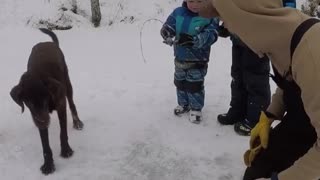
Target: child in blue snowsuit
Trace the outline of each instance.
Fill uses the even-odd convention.
[[[201,111],[204,105],[205,92],[204,91],[204,80],[207,73],[207,70],[210,52],[210,47],[217,39],[218,19],[211,19],[203,18],[198,15],[198,10],[201,5],[203,5],[203,0],[184,0],[182,7],[179,7],[174,10],[167,19],[161,30],[161,35],[166,43],[174,46],[175,64],[174,83],[176,87],[178,105],[174,110],[175,115],[179,116],[190,111],[189,116],[189,120],[193,123],[199,124],[202,119],[202,115]]]

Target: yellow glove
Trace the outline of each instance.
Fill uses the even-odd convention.
[[[251,148],[245,152],[244,157],[244,161],[246,165],[246,166],[250,167],[251,166],[251,162],[253,161],[256,156],[260,151],[262,147],[261,144],[260,145],[252,149]]]
[[[268,145],[269,135],[270,130],[271,122],[264,112],[262,111],[260,115],[259,121],[255,127],[251,130],[250,147],[250,148],[254,148],[257,144],[261,144],[264,149],[266,149]]]
[[[260,115],[259,121],[256,125],[251,131],[250,144],[250,149],[245,152],[244,157],[244,161],[247,166],[251,166],[251,163],[254,159],[256,155],[260,152],[261,148],[262,148],[266,149],[268,145],[269,135],[270,130],[271,122],[264,112],[262,111]]]

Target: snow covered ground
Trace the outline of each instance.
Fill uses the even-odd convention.
[[[67,31],[55,31],[60,41],[60,45],[65,54],[74,91],[74,98],[81,119],[86,125],[82,131],[73,130],[70,113],[68,115],[69,142],[75,153],[69,160],[59,157],[60,149],[58,117],[53,114],[49,131],[50,141],[56,166],[56,173],[45,177],[39,169],[43,162],[40,137],[28,110],[21,114],[21,109],[14,103],[9,95],[11,88],[18,83],[20,77],[25,70],[29,54],[33,45],[41,41],[52,40],[36,29],[26,26],[26,21],[32,17],[47,12],[47,16],[52,12],[41,10],[41,13],[34,11],[40,6],[54,10],[46,0],[1,0],[0,11],[0,115],[0,178],[6,180],[38,180],[42,179],[55,180],[174,180],[240,180],[245,168],[242,158],[243,153],[248,146],[248,137],[236,136],[232,126],[222,126],[217,123],[216,118],[218,114],[227,111],[230,98],[230,86],[231,44],[228,39],[221,39],[212,46],[211,58],[205,84],[206,88],[206,102],[203,110],[204,120],[200,125],[191,124],[186,117],[175,117],[172,110],[176,105],[175,88],[173,84],[173,54],[171,48],[161,43],[159,32],[162,23],[155,21],[148,22],[142,31],[141,40],[146,63],[143,60],[140,45],[140,31],[144,21],[153,17],[164,20],[166,15],[180,2],[175,0],[161,2],[152,0],[117,1],[126,5],[122,11],[118,11],[116,6],[106,6],[112,1],[100,0],[104,10],[119,12],[112,18],[118,22],[126,16],[133,15],[137,20],[132,23],[118,23],[112,27],[107,26],[111,15],[103,19],[101,28],[95,29],[84,19],[78,22],[77,27]],[[83,14],[89,13],[83,8]]]

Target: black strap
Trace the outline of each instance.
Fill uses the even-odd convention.
[[[284,78],[291,74],[292,72],[292,66],[291,68],[292,61],[292,57],[294,52],[296,48],[300,42],[303,36],[312,26],[320,21],[319,19],[311,18],[310,18],[300,24],[295,31],[292,37],[290,47],[290,62],[289,71],[287,72],[282,76],[281,76],[273,65],[272,66],[273,70],[275,74],[274,75],[270,74],[269,74],[270,76],[279,87],[283,89],[283,83]]]
[[[293,55],[293,54],[296,48],[304,34],[310,28],[316,23],[320,22],[320,20],[315,18],[310,18],[305,21],[298,26],[293,35],[291,41],[290,52],[291,60]]]
[[[269,75],[279,88],[284,89],[284,85],[285,81],[284,79],[277,70],[272,63],[272,67],[274,74],[274,75],[270,73],[269,74]]]

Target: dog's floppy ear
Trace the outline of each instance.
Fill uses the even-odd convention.
[[[59,100],[59,98],[64,97],[64,90],[62,84],[60,82],[53,78],[50,77],[45,80],[45,85],[48,89],[50,95],[53,99],[54,100]]]
[[[22,109],[22,114],[24,111],[24,104],[22,98],[22,89],[19,83],[17,86],[16,84],[15,88],[14,86],[10,92],[10,94],[12,98]]]

